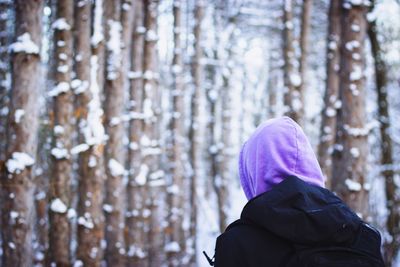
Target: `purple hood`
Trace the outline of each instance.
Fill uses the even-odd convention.
[[[316,157],[308,140],[300,126],[288,117],[282,117],[268,120],[259,126],[243,146],[239,158],[239,173],[242,186],[247,198],[250,199],[272,189],[276,185],[283,181],[287,177],[293,175],[308,183],[324,187],[324,177]]]

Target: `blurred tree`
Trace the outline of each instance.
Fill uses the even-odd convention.
[[[172,112],[169,127],[171,143],[169,154],[169,163],[170,161],[169,175],[171,175],[167,190],[167,196],[169,211],[167,219],[169,224],[166,231],[167,237],[167,248],[168,266],[181,266],[183,257],[186,250],[186,245],[185,232],[182,225],[184,218],[184,193],[185,189],[184,178],[184,151],[184,109],[184,94],[183,73],[182,50],[181,38],[182,20],[182,2],[179,0],[175,0],[173,6],[174,25],[173,26],[174,46],[172,64],[173,85],[171,90],[172,100]]]
[[[73,86],[76,97],[75,114],[77,118],[78,130],[78,145],[75,149],[78,156],[78,208],[77,231],[77,262],[86,266],[99,266],[103,256],[102,251],[101,244],[104,234],[103,230],[104,224],[104,219],[102,209],[103,191],[103,179],[102,158],[104,131],[101,120],[102,111],[100,105],[100,91],[101,77],[99,76],[102,63],[100,59],[103,44],[101,28],[102,28],[102,0],[96,0],[94,4],[94,20],[92,16],[92,5],[89,1],[83,2],[77,2],[75,6],[75,69],[76,75]],[[94,34],[91,39],[91,32],[92,22]],[[91,51],[93,48],[93,56]]]
[[[129,182],[127,186],[127,197],[128,201],[127,205],[126,220],[127,233],[126,238],[127,254],[128,266],[147,266],[147,260],[144,256],[145,250],[147,245],[146,241],[147,239],[144,225],[145,221],[144,215],[146,195],[146,182],[143,178],[143,174],[141,170],[146,167],[141,167],[142,162],[141,147],[141,141],[143,121],[142,104],[143,92],[142,88],[143,84],[143,57],[144,33],[144,12],[142,0],[137,0],[135,3],[135,11],[132,35],[131,54],[131,70],[128,75],[130,80],[129,91],[130,102],[129,105],[131,117],[130,117],[128,133],[129,143],[129,148],[127,156],[127,163],[129,174]]]
[[[391,236],[391,239],[386,239],[384,245],[385,251],[384,255],[387,266],[396,266],[395,260],[396,260],[400,246],[400,213],[399,209],[400,203],[400,199],[398,193],[398,186],[394,180],[393,162],[394,164],[392,152],[393,146],[389,130],[390,128],[389,103],[387,97],[388,73],[386,64],[384,60],[384,53],[378,37],[378,29],[376,19],[369,21],[368,28],[368,34],[371,45],[372,54],[374,58],[375,80],[378,99],[378,113],[380,125],[380,132],[381,138],[380,142],[381,148],[381,166],[383,176],[385,179],[386,205],[389,213],[386,224],[387,230]],[[370,8],[372,12],[375,6],[375,1],[372,1]]]
[[[38,108],[37,103],[39,95],[40,59],[40,51],[42,35],[42,16],[44,1],[31,0],[25,1],[14,0],[15,17],[14,43],[10,45],[9,49],[12,54],[11,60],[12,64],[12,89],[10,95],[10,106],[7,127],[7,145],[5,161],[5,167],[3,164],[1,178],[2,214],[3,266],[31,266],[33,257],[32,250],[32,233],[34,222],[34,202],[33,195],[34,191],[32,167],[35,162],[37,143],[38,117]]]
[[[73,95],[70,89],[72,66],[73,40],[72,36],[73,16],[74,5],[69,1],[63,0],[58,0],[56,6],[56,12],[55,21],[51,24],[54,31],[54,68],[56,71],[54,75],[55,87],[49,91],[49,95],[53,100],[53,111],[54,117],[52,137],[52,143],[51,156],[52,154],[50,185],[50,207],[49,211],[50,227],[49,234],[50,232],[50,261],[58,266],[69,266],[71,257],[70,252],[68,248],[71,240],[71,230],[69,218],[67,216],[68,209],[71,205],[71,192],[72,160],[70,155],[70,151],[72,146],[72,140],[71,136],[73,128],[71,119],[73,116]]]
[[[340,50],[340,36],[341,28],[340,24],[341,0],[332,0],[330,3],[328,17],[329,22],[327,38],[327,53],[326,76],[326,82],[323,108],[321,114],[320,140],[318,148],[318,157],[321,168],[327,180],[327,185],[330,189],[331,180],[332,164],[331,154],[333,150],[333,146],[335,142],[336,126],[336,119],[337,109],[340,108],[340,100],[338,100],[339,82]]]
[[[191,109],[190,118],[190,125],[188,137],[190,142],[189,153],[189,160],[191,164],[191,174],[189,178],[190,186],[190,225],[189,229],[191,242],[192,242],[193,254],[190,260],[191,265],[196,261],[196,253],[197,247],[196,243],[197,233],[197,221],[198,205],[197,200],[200,156],[199,121],[200,109],[199,102],[203,94],[201,90],[202,86],[202,80],[203,70],[200,62],[203,56],[203,49],[201,45],[201,41],[203,37],[202,26],[204,15],[204,1],[197,1],[194,10],[194,18],[195,22],[193,32],[195,42],[194,43],[194,53],[191,62],[191,71],[193,79],[193,91],[190,102]]]
[[[365,219],[367,219],[368,213],[368,187],[366,177],[366,170],[367,164],[366,160],[368,148],[367,137],[369,130],[366,124],[364,71],[365,66],[364,53],[364,43],[366,35],[367,26],[366,13],[367,9],[364,3],[355,3],[346,1],[342,1],[341,6],[342,10],[341,15],[340,76],[339,98],[342,102],[342,106],[338,111],[336,142],[333,158],[332,189],[354,210]]]

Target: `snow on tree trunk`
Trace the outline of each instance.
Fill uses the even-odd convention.
[[[7,53],[8,45],[10,44],[12,35],[11,32],[11,26],[9,22],[11,19],[11,13],[12,1],[1,1],[0,4],[0,166],[5,162],[7,142],[6,127],[7,129],[7,116],[9,111],[8,107],[9,101],[9,93],[11,85],[10,74],[11,69],[10,64],[10,59],[8,51]],[[0,229],[2,229],[2,221],[0,218],[0,225]],[[1,235],[0,236],[0,246],[2,246]],[[2,217],[0,208],[0,217]]]
[[[366,123],[364,74],[364,43],[366,35],[366,7],[362,4],[358,4],[354,2],[342,1],[341,32],[341,40],[340,51],[341,55],[340,64],[340,79],[339,98],[342,103],[342,107],[338,110],[338,114],[336,138],[335,150],[333,154],[332,188],[348,205],[365,219],[368,214],[368,192],[369,188],[366,175],[367,167],[366,157],[368,150],[367,137],[369,129]]]
[[[135,11],[132,35],[131,62],[131,71],[127,74],[130,81],[129,90],[129,107],[130,111],[129,130],[128,135],[129,141],[127,157],[127,166],[129,178],[129,182],[127,186],[127,195],[126,230],[127,261],[128,266],[147,266],[148,261],[146,257],[147,239],[144,226],[146,219],[143,215],[146,207],[146,180],[145,167],[141,167],[142,158],[141,153],[141,145],[140,141],[142,134],[143,117],[142,108],[143,67],[144,26],[143,0],[135,1]]]
[[[378,113],[380,125],[381,145],[381,162],[383,170],[382,173],[385,179],[386,205],[389,212],[386,224],[387,230],[391,236],[390,240],[385,240],[384,247],[384,256],[387,266],[394,266],[400,246],[400,216],[398,208],[400,204],[400,200],[398,194],[398,187],[395,182],[394,178],[392,149],[393,145],[391,137],[389,133],[390,126],[389,107],[389,103],[387,97],[387,92],[388,76],[387,67],[383,57],[384,56],[378,36],[378,30],[376,20],[369,21],[368,30],[368,34],[371,45],[372,54],[374,58],[375,77],[377,94],[378,109]],[[370,10],[374,9],[375,3],[373,0]]]
[[[191,101],[190,126],[188,136],[190,144],[189,151],[189,160],[191,164],[191,174],[189,178],[190,204],[190,220],[189,233],[194,254],[190,259],[190,263],[193,264],[196,260],[196,254],[197,248],[196,244],[197,222],[197,214],[198,210],[197,197],[197,191],[199,172],[200,151],[199,128],[199,115],[200,111],[199,106],[199,102],[202,95],[201,91],[202,81],[202,75],[203,69],[200,61],[203,56],[201,41],[203,37],[202,26],[204,15],[204,7],[202,1],[197,1],[194,11],[194,15],[195,23],[193,31],[194,39],[194,53],[191,64],[191,70],[194,90],[191,96]]]
[[[71,150],[71,154],[78,155],[78,187],[77,250],[77,260],[74,264],[88,266],[100,266],[103,256],[101,244],[104,234],[104,219],[102,209],[103,170],[101,165],[104,139],[104,131],[102,123],[102,113],[100,98],[100,91],[102,87],[101,78],[98,74],[102,64],[100,60],[103,40],[101,18],[103,5],[101,0],[96,0],[94,8],[93,31],[93,36],[91,36],[92,14],[92,4],[88,2],[77,2],[75,9],[75,64],[76,78],[72,81],[71,85],[76,95],[76,111],[78,130],[78,145]]]
[[[106,70],[105,93],[104,110],[105,108],[105,127],[108,138],[105,150],[105,165],[107,177],[106,182],[106,190],[104,204],[104,208],[106,220],[105,232],[106,244],[105,258],[108,265],[119,266],[125,265],[125,245],[123,232],[124,226],[124,198],[125,194],[123,180],[125,173],[124,162],[125,164],[125,153],[123,141],[124,137],[123,113],[124,109],[124,83],[126,75],[127,66],[123,65],[124,55],[123,41],[128,42],[129,31],[131,27],[123,28],[122,25],[127,25],[126,21],[121,22],[121,17],[127,20],[131,18],[123,13],[130,12],[131,8],[129,4],[129,11],[123,10],[121,1],[107,1],[105,9],[106,29]]]
[[[158,138],[160,121],[159,105],[158,76],[157,67],[156,63],[157,59],[156,47],[158,38],[157,31],[157,18],[158,0],[144,0],[144,26],[145,36],[143,54],[143,80],[142,111],[144,118],[143,131],[140,142],[142,157],[142,164],[140,170],[145,178],[146,187],[146,207],[143,211],[142,215],[145,221],[144,232],[147,233],[147,258],[149,266],[161,266],[168,248],[163,246],[163,227],[159,220],[163,217],[160,205],[164,202],[165,190],[160,189],[165,185],[164,174],[160,169],[159,158],[161,151],[160,146],[160,142]]]
[[[218,163],[218,175],[213,177],[213,186],[217,197],[219,230],[221,232],[225,231],[227,224],[228,199],[229,195],[228,188],[229,180],[231,176],[230,172],[232,159],[231,120],[232,122],[232,89],[233,87],[231,83],[234,62],[232,58],[233,57],[234,43],[234,32],[236,20],[236,17],[232,16],[228,19],[228,23],[218,39],[218,43],[223,42],[217,52],[217,60],[224,62],[220,73],[222,81],[220,92],[221,108],[220,119],[221,123],[220,127],[220,139],[218,145],[219,152],[216,160]],[[217,26],[217,31],[222,31],[222,29]]]
[[[299,95],[298,98],[300,102],[300,106],[298,111],[299,121],[300,123],[304,118],[305,114],[304,113],[304,108],[305,104],[304,99],[304,94],[306,89],[307,68],[308,64],[307,59],[308,61],[308,54],[309,42],[311,26],[311,15],[313,0],[304,0],[302,6],[301,22],[300,43],[300,50],[301,52],[299,62],[299,75],[301,80],[300,85],[296,88]]]
[[[330,189],[332,166],[332,159],[331,155],[333,150],[333,146],[335,142],[336,126],[336,119],[337,109],[340,108],[340,100],[338,99],[339,85],[340,48],[340,20],[341,4],[340,0],[335,0],[330,2],[328,18],[329,21],[327,41],[327,60],[326,71],[327,75],[324,99],[324,104],[321,115],[320,139],[318,149],[318,157],[321,168],[327,180],[327,185]]]
[[[32,167],[35,163],[38,122],[38,99],[40,71],[40,50],[42,34],[42,16],[44,1],[18,0],[14,2],[15,12],[15,36],[13,42],[8,48],[11,53],[12,71],[12,87],[10,95],[10,108],[7,125],[7,146],[5,163],[2,167],[1,185],[2,205],[2,220],[3,262],[4,266],[31,266],[33,257],[32,252],[32,235],[34,208],[34,201],[33,197],[34,189]]]
[[[296,59],[293,44],[294,40],[293,33],[294,24],[293,19],[293,0],[285,0],[283,6],[283,24],[284,22],[283,31],[283,45],[284,67],[284,102],[285,114],[293,119],[299,123],[301,123],[301,111],[303,108],[303,104],[300,93],[297,88],[302,84],[301,77],[296,70]]]
[[[11,21],[11,8],[12,4],[11,1],[1,1],[0,4],[0,108],[0,162],[4,162],[5,158],[6,144],[6,134],[7,116],[9,111],[8,106],[9,101],[8,96],[11,85],[10,76],[10,58],[7,49],[11,41],[11,29],[9,21]]]
[[[184,105],[183,101],[184,91],[182,76],[183,65],[182,58],[181,31],[182,24],[181,19],[181,12],[182,4],[180,0],[175,0],[173,6],[174,26],[173,24],[174,50],[172,65],[173,84],[171,93],[172,97],[172,114],[169,126],[171,145],[169,153],[169,162],[170,166],[169,171],[171,178],[168,184],[167,193],[167,199],[169,210],[167,218],[168,224],[166,231],[167,235],[166,245],[172,247],[173,244],[176,249],[168,249],[167,254],[168,266],[179,266],[187,264],[182,261],[186,248],[185,232],[183,228],[184,202],[185,185],[184,182],[184,165],[185,161],[184,146]]]
[[[50,235],[50,262],[60,266],[66,266],[70,265],[70,252],[68,248],[70,243],[71,237],[70,223],[67,212],[71,204],[71,188],[72,162],[70,152],[72,144],[72,125],[71,120],[73,113],[73,95],[70,87],[72,66],[72,51],[73,41],[72,37],[73,15],[74,4],[67,0],[58,0],[56,6],[56,17],[52,24],[52,29],[54,32],[54,51],[55,87],[48,92],[53,101],[53,111],[54,117],[52,137],[53,139],[51,151],[52,160],[51,167],[50,207],[49,211],[50,227],[49,231]]]

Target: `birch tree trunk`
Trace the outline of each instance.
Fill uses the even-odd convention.
[[[202,1],[197,1],[194,12],[195,24],[193,32],[194,34],[194,55],[192,59],[192,64],[191,69],[193,80],[194,91],[191,97],[191,112],[190,117],[189,140],[190,144],[189,151],[189,158],[192,170],[189,182],[190,186],[190,225],[189,232],[193,250],[194,253],[190,260],[192,264],[196,262],[196,258],[197,244],[196,246],[197,220],[198,205],[197,202],[197,183],[199,175],[200,146],[199,141],[199,112],[200,114],[199,106],[199,102],[202,95],[201,89],[202,83],[202,66],[200,61],[203,56],[201,41],[203,37],[202,28],[202,24],[204,16],[204,6]]]
[[[130,99],[129,106],[130,110],[129,133],[129,148],[127,156],[127,163],[129,174],[129,182],[127,186],[127,200],[128,198],[126,217],[126,226],[127,230],[126,241],[128,266],[147,266],[148,261],[145,254],[147,243],[147,239],[144,224],[146,219],[143,215],[146,205],[145,201],[146,197],[146,182],[143,178],[144,165],[141,165],[142,160],[140,139],[142,135],[143,116],[142,112],[143,84],[143,66],[144,24],[143,0],[139,0],[135,2],[135,12],[133,29],[132,34],[131,69],[128,75],[130,81],[129,90],[129,95]]]
[[[369,130],[366,125],[366,116],[364,99],[365,95],[364,78],[364,45],[367,24],[366,17],[366,8],[363,4],[357,5],[346,1],[342,1],[341,32],[341,38],[340,81],[339,96],[342,103],[342,108],[338,110],[338,117],[335,150],[333,156],[332,189],[354,210],[366,219],[368,214],[368,192],[366,172],[366,159],[368,148],[367,137]]]
[[[318,150],[318,156],[320,165],[324,175],[327,179],[327,185],[330,189],[332,170],[332,159],[331,155],[333,150],[333,146],[335,142],[336,126],[336,119],[337,109],[340,108],[340,100],[338,99],[339,85],[340,48],[340,38],[341,28],[340,24],[341,0],[334,0],[330,2],[328,19],[329,21],[327,41],[327,61],[326,70],[327,74],[324,101],[324,105],[321,116],[320,139]]]
[[[52,157],[51,169],[50,206],[49,213],[50,227],[49,231],[50,235],[50,261],[58,266],[70,266],[70,252],[68,248],[71,240],[70,222],[67,216],[67,211],[71,204],[71,187],[72,163],[70,155],[70,151],[72,144],[72,127],[71,120],[73,113],[73,95],[70,89],[72,60],[72,50],[73,42],[71,28],[73,24],[73,5],[70,1],[62,0],[58,0],[56,7],[56,18],[52,25],[54,32],[54,42],[55,86],[49,93],[49,96],[53,98],[54,125],[53,126],[53,141],[51,153]]]
[[[172,97],[172,115],[169,127],[171,135],[171,150],[169,154],[170,174],[172,177],[167,189],[167,199],[169,207],[167,235],[167,254],[168,266],[181,266],[184,264],[182,261],[186,248],[185,232],[182,227],[184,212],[184,201],[183,194],[185,190],[184,183],[184,142],[184,105],[183,101],[184,91],[182,76],[183,65],[182,58],[181,31],[182,24],[181,19],[181,12],[182,4],[180,0],[175,0],[173,6],[174,26],[173,30],[174,42],[174,51],[172,63],[173,84],[171,93]]]
[[[102,32],[101,28],[102,0],[95,0],[93,34],[91,39],[92,9],[92,5],[89,1],[83,2],[78,2],[75,7],[75,47],[76,51],[75,60],[76,79],[72,83],[76,96],[76,113],[78,121],[78,138],[79,144],[70,152],[73,154],[78,154],[78,161],[79,165],[78,174],[79,179],[78,192],[78,234],[77,261],[86,266],[100,266],[103,255],[101,245],[104,234],[103,229],[104,223],[104,219],[102,211],[102,198],[103,179],[101,166],[104,135],[104,131],[101,117],[103,112],[100,103],[100,87],[101,77],[98,76],[98,70],[101,65],[99,55],[102,45]],[[90,50],[93,48],[93,56]]]
[[[374,58],[375,77],[376,87],[378,98],[378,112],[380,125],[381,145],[381,162],[383,170],[382,174],[385,179],[385,189],[387,202],[386,205],[389,212],[386,224],[388,231],[391,236],[391,241],[386,241],[385,246],[384,255],[387,266],[395,266],[394,260],[396,260],[400,246],[400,217],[399,210],[400,200],[398,194],[398,187],[395,182],[393,169],[392,140],[389,131],[390,127],[389,106],[387,95],[387,86],[388,78],[387,67],[383,57],[383,52],[378,37],[378,32],[376,20],[374,20],[369,22],[368,29],[368,34],[371,45],[372,54]],[[373,11],[375,4],[373,0],[370,10]]]
[[[293,4],[292,0],[285,0],[283,7],[284,12],[283,21],[284,25],[283,36],[283,45],[284,67],[284,100],[285,114],[295,120],[296,122],[301,123],[301,113],[300,113],[303,104],[301,100],[301,93],[295,88],[301,84],[301,77],[297,73],[295,69],[296,58],[295,55],[293,45],[294,40],[293,35],[293,30],[294,26],[293,21]]]
[[[40,67],[40,47],[42,35],[42,25],[41,21],[44,1],[25,1],[18,0],[14,2],[15,12],[15,35],[14,42],[9,48],[12,53],[12,90],[10,96],[10,109],[8,119],[6,160],[1,179],[2,203],[3,210],[2,214],[3,266],[31,266],[33,257],[32,252],[32,232],[34,208],[34,185],[32,181],[32,166],[35,162],[38,122],[38,111],[37,107],[39,87]]]

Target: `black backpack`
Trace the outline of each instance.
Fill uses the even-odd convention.
[[[384,267],[384,265],[380,251],[373,251],[378,247],[379,249],[381,243],[379,232],[367,224],[363,223],[360,227],[356,240],[351,244],[340,246],[331,246],[309,247],[297,245],[294,246],[295,254],[282,266],[291,267]]]

